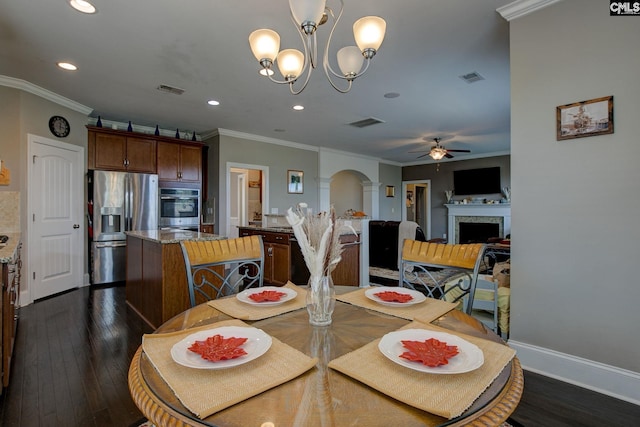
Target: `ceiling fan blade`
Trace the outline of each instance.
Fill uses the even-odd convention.
[[[430,149],[426,150],[418,150],[410,151],[407,153],[418,153],[429,152],[432,150]]]
[[[422,155],[421,155],[416,158],[417,159],[419,159],[429,155],[429,153],[427,153]]]
[[[454,156],[447,153],[444,157],[449,158],[453,158]]]
[[[470,150],[459,150],[451,149],[447,149],[448,152],[464,152],[469,153],[472,151]]]

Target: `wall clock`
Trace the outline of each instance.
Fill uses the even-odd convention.
[[[68,121],[64,117],[58,116],[52,116],[49,121],[49,128],[53,135],[57,136],[62,138],[68,136],[70,132],[70,126]]]

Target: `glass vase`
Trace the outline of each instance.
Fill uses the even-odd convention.
[[[309,323],[316,326],[325,326],[331,324],[333,311],[335,306],[335,291],[332,279],[329,274],[324,276],[311,276],[308,283],[306,299],[306,305],[309,316]]]

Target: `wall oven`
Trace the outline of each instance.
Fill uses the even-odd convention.
[[[191,189],[159,188],[159,228],[176,228],[197,230],[200,222],[200,189]]]

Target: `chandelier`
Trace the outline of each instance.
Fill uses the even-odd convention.
[[[298,31],[303,43],[304,53],[296,49],[285,49],[280,51],[280,37],[277,32],[269,29],[259,29],[252,32],[249,37],[249,44],[254,55],[263,68],[260,73],[276,83],[289,85],[291,93],[296,95],[302,92],[309,81],[312,71],[318,63],[316,29],[331,17],[333,22],[324,52],[322,63],[325,75],[334,89],[342,93],[348,92],[351,88],[353,80],[365,73],[383,41],[387,24],[382,18],[375,16],[368,16],[358,19],[353,25],[354,36],[357,46],[347,46],[337,51],[337,61],[340,73],[335,72],[329,63],[329,48],[334,31],[343,13],[344,1],[340,0],[340,9],[336,16],[331,8],[326,5],[326,0],[289,0],[291,18]],[[278,80],[273,77],[274,72],[272,68],[275,61],[284,80]],[[336,85],[333,78],[346,81],[346,88],[341,88]],[[300,79],[301,86],[294,89],[294,84]],[[300,77],[305,73],[304,82]],[[366,59],[366,63],[363,70],[363,64]]]

